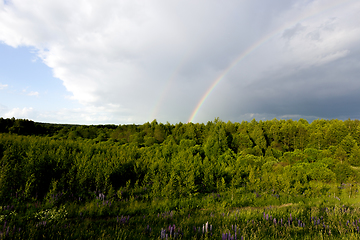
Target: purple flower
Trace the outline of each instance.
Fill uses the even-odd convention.
[[[167,237],[166,234],[166,230],[165,229],[161,229],[161,239],[165,239],[163,238]]]

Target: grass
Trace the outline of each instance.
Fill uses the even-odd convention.
[[[18,198],[13,205],[2,206],[0,212],[0,239],[162,239],[174,239],[236,239],[269,239],[360,239],[360,205],[359,196],[354,194],[349,196],[349,192],[346,186],[335,186],[330,186],[328,193],[319,196],[309,196],[293,194],[275,194],[268,192],[255,192],[244,189],[237,189],[235,193],[230,192],[203,194],[193,198],[140,200],[100,199],[76,200],[59,202],[46,200],[42,201],[37,200],[25,201]]]

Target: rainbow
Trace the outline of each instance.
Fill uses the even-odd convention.
[[[220,75],[216,78],[197,104],[190,117],[188,122],[192,122],[202,106],[211,93],[214,89],[234,66],[236,65],[247,56],[273,37],[278,34],[291,27],[307,19],[331,9],[338,7],[338,6],[347,3],[353,0],[346,0],[348,1],[343,1],[332,4],[318,11],[309,13],[305,16],[300,17],[296,21],[276,29],[276,30],[271,32],[255,43],[248,48],[237,57]]]
[[[192,48],[189,48],[184,54],[175,68],[166,82],[167,82],[160,95],[152,111],[151,110],[151,115],[150,119],[153,120],[155,119],[158,114],[160,107],[164,101],[165,97],[169,91],[174,82],[175,77],[176,77],[188,58],[189,58]]]

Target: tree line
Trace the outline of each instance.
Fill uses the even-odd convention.
[[[310,123],[303,119],[297,120],[244,121],[240,123],[224,122],[217,118],[206,123],[189,123],[165,124],[154,121],[139,125],[75,125],[40,123],[24,119],[0,119],[0,201],[5,202],[10,201],[12,195],[19,194],[28,199],[47,198],[56,192],[63,192],[75,198],[89,198],[93,192],[101,192],[119,199],[137,198],[142,199],[191,197],[204,193],[228,191],[238,188],[245,188],[251,191],[270,191],[275,194],[281,193],[313,195],[326,193],[328,183],[354,183],[359,181],[360,151],[360,127],[359,120],[315,120]]]

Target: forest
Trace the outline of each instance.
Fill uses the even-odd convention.
[[[206,123],[159,123],[155,120],[139,125],[79,125],[40,123],[24,119],[0,119],[0,239],[319,239],[360,239],[360,197],[359,193],[360,169],[360,120],[315,120],[310,123],[305,119],[291,120],[244,121],[240,123],[224,122],[217,118]]]

